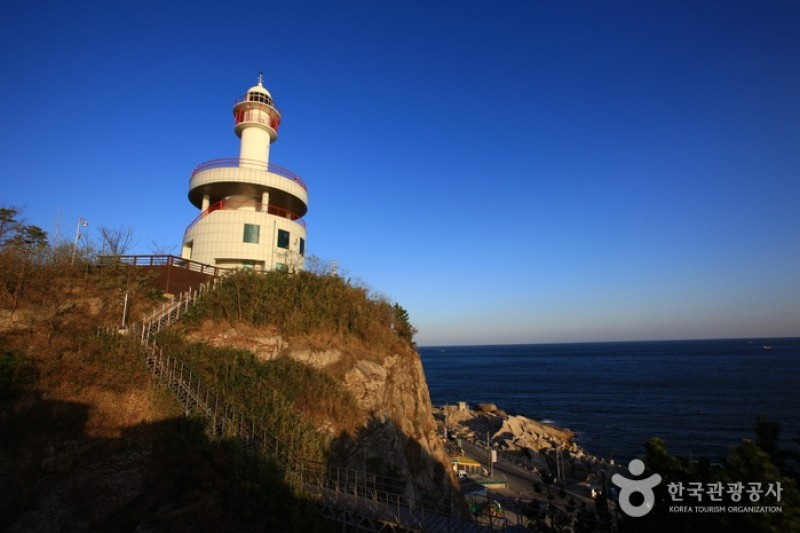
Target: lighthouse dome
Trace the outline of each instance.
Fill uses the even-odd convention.
[[[271,100],[271,95],[268,90],[264,87],[263,86],[261,82],[259,80],[259,83],[249,89],[248,89],[247,93],[250,94],[252,93],[265,95],[269,97]]]
[[[263,75],[259,72],[258,82],[256,85],[248,89],[245,100],[253,102],[262,102],[274,107],[274,103],[270,93],[263,85]]]

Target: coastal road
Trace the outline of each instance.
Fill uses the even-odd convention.
[[[514,499],[518,498],[525,501],[546,499],[551,492],[544,488],[544,483],[538,473],[534,474],[531,470],[502,459],[498,453],[498,461],[494,465],[494,480],[506,480],[508,489],[488,489],[491,491]],[[487,449],[462,439],[461,444],[463,452],[467,455],[480,462],[488,468],[490,455]],[[566,488],[565,492],[573,498],[576,502],[585,504],[588,509],[593,509],[595,502],[581,490]],[[514,524],[526,524],[526,518],[516,515],[506,510],[506,517]],[[534,482],[540,482],[544,490],[538,494],[533,489]],[[563,501],[555,504],[560,508],[565,509]],[[554,488],[553,493],[558,492]]]
[[[541,476],[534,473],[530,470],[502,459],[499,453],[498,460],[494,465],[494,480],[506,479],[509,492],[515,497],[526,499],[543,498],[542,494],[536,494],[533,489],[533,482],[540,482],[544,486]],[[462,448],[466,454],[485,465],[488,472],[489,458],[489,452],[484,448],[462,439]],[[567,487],[566,492],[575,497],[577,501],[584,501],[589,505],[594,505],[594,501],[584,493],[577,491],[573,488]]]
[[[501,459],[498,454],[498,461],[494,465],[494,479],[503,479],[504,475],[509,489],[515,496],[528,499],[534,497],[533,484],[534,481],[541,481],[540,477],[535,475],[530,471]],[[462,439],[462,448],[467,455],[486,465],[487,471],[489,470],[489,452],[484,448]]]

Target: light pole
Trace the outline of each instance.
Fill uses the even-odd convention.
[[[73,249],[71,264],[74,265],[76,257],[77,249],[80,236],[81,227],[88,227],[88,222],[84,217],[79,217],[78,220],[76,232]]]
[[[121,326],[117,329],[118,333],[123,334],[128,334],[128,329],[126,324],[127,318],[128,305],[129,295],[129,290],[126,290],[124,294],[123,310],[122,317],[122,321]]]
[[[126,329],[126,323],[128,304],[128,291],[126,291],[124,295],[124,298],[123,311],[121,329]]]

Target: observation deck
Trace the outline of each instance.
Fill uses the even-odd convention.
[[[195,168],[190,176],[189,199],[194,206],[202,209],[204,196],[208,196],[209,204],[216,204],[234,196],[238,197],[245,196],[258,201],[265,192],[269,194],[269,207],[292,214],[293,220],[299,219],[308,212],[308,195],[306,185],[297,174],[281,166],[251,159],[231,158],[221,158],[202,163]]]

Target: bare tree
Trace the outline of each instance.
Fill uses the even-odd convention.
[[[176,255],[176,245],[160,244],[152,240],[150,248],[153,255]]]
[[[117,257],[124,254],[135,244],[133,230],[131,227],[108,228],[104,226],[99,228],[101,240],[101,254]]]

